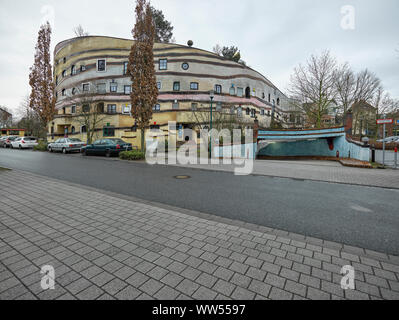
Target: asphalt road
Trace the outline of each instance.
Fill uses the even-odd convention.
[[[243,221],[323,239],[395,255],[399,255],[399,190],[395,190],[309,181],[257,176],[249,176],[239,177],[227,172],[216,172],[170,166],[152,166],[142,163],[132,163],[75,155],[64,156],[60,154],[41,153],[26,151],[0,149],[0,166],[17,169],[121,194],[178,207]],[[188,180],[176,180],[174,176],[188,175],[192,178]]]

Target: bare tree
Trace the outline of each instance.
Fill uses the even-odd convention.
[[[354,102],[363,101],[371,103],[375,97],[377,93],[381,88],[381,82],[379,78],[373,73],[366,69],[357,74],[354,95]]]
[[[336,92],[336,96],[335,101],[336,99],[337,104],[340,108],[344,118],[348,111],[351,107],[355,101],[356,76],[347,63],[346,63],[336,68],[334,75],[334,83]]]
[[[75,92],[75,95],[69,96],[66,100],[69,104],[76,107],[75,119],[79,123],[82,128],[84,127],[87,135],[87,143],[90,144],[97,138],[97,134],[103,123],[105,118],[105,107],[103,102],[98,101],[96,89],[94,85],[90,85],[90,90],[81,92]]]
[[[218,44],[216,44],[213,48],[213,52],[220,56],[222,56],[222,47]]]
[[[7,107],[3,106],[0,105],[0,128],[6,128],[12,126],[12,120],[13,120],[11,112]]]
[[[80,25],[79,25],[73,29],[74,34],[75,32],[76,37],[84,37],[89,36],[89,33],[85,31],[84,30],[82,26]]]
[[[31,135],[37,137],[41,137],[47,135],[46,128],[42,124],[41,118],[37,111],[30,108],[30,99],[29,95],[23,99],[19,105],[17,110],[17,114],[18,120],[16,124],[17,128],[26,130],[26,135]]]
[[[335,59],[331,55],[329,51],[325,51],[319,56],[311,56],[306,65],[299,65],[294,71],[294,73],[291,78],[291,85],[289,91],[294,97],[296,101],[301,101],[299,106],[306,114],[308,119],[317,127],[322,127],[322,117],[328,112],[328,108],[332,101],[336,99],[335,80],[335,72],[337,64]]]
[[[240,129],[244,137],[245,127],[251,124],[249,120],[248,122],[241,114],[230,108],[226,107],[225,108],[213,110],[212,115],[212,128],[221,131],[227,128],[231,132],[235,129]],[[195,128],[201,130],[210,129],[211,118],[210,107],[203,107],[196,109],[192,109],[190,119],[191,122],[194,123]]]

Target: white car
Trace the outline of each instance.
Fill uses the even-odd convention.
[[[29,149],[33,148],[38,145],[37,139],[33,137],[20,137],[22,138],[17,138],[17,139],[11,142],[11,148],[16,149]]]
[[[397,136],[393,136],[395,137],[388,137],[384,139],[379,140],[376,142],[383,142],[385,141],[386,143],[399,142],[399,137]]]

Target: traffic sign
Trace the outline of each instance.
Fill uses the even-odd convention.
[[[397,119],[396,124],[399,125],[399,120],[398,121]]]
[[[377,124],[393,124],[393,119],[379,119],[378,121],[377,119]]]

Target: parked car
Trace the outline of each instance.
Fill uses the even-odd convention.
[[[82,155],[104,155],[108,157],[115,155],[119,155],[120,152],[127,151],[132,151],[132,144],[127,143],[120,139],[101,139],[103,140],[98,140],[93,143],[82,148]]]
[[[384,142],[385,140],[385,143],[399,142],[399,136],[394,136],[392,137],[388,137],[384,139],[378,140],[376,141],[379,142]]]
[[[33,137],[19,137],[12,141],[11,142],[11,148],[28,149],[34,148],[34,147],[38,145],[37,139]]]
[[[3,139],[0,139],[0,147],[5,148],[11,148],[12,146],[11,147],[11,142],[15,141],[18,137],[19,136],[9,136],[7,137],[3,137]]]
[[[80,152],[82,147],[86,146],[86,144],[79,139],[66,138],[62,138],[48,145],[48,150],[51,152],[61,152],[65,154],[72,152]]]
[[[5,143],[7,138],[9,138],[7,136],[3,136],[1,137],[0,138],[0,147],[3,148],[5,147]]]

